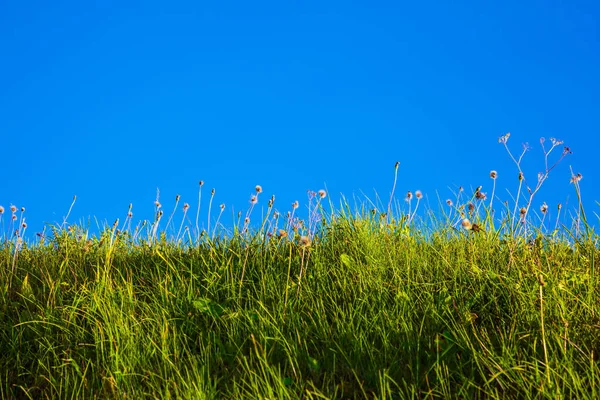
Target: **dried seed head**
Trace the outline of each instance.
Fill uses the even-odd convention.
[[[254,205],[257,203],[258,199],[256,195],[252,195],[250,199],[250,203]]]
[[[285,230],[281,229],[280,228],[277,235],[279,238],[283,238],[288,236],[288,234]]]
[[[547,206],[546,202],[545,202],[541,205],[540,210],[543,214],[546,214],[548,210],[548,206]]]
[[[485,200],[487,198],[486,193],[484,193],[480,191],[476,191],[475,194],[475,198],[478,200]]]
[[[2,206],[0,206],[0,215],[4,213],[4,207]]]
[[[406,195],[406,201],[410,201],[412,199],[413,195],[411,191],[408,191]]]
[[[395,169],[398,169],[400,163],[398,160],[395,164]]]
[[[561,202],[560,204],[559,202],[557,207],[559,211],[561,210],[562,206]]]
[[[447,198],[446,202],[448,206],[452,207],[453,205],[453,204],[452,200],[448,199]]]
[[[186,213],[189,208],[190,207],[188,203],[184,203],[183,209],[184,213],[185,211]]]
[[[518,178],[520,182],[521,181],[524,179],[524,175],[523,172],[519,172]]]
[[[159,209],[161,208],[161,205],[159,201],[157,199],[154,203],[156,208]]]
[[[323,189],[322,189],[318,191],[318,194],[321,199],[326,197],[327,194],[325,190]]]
[[[27,223],[26,222],[22,222],[22,226],[25,230],[27,227]]]
[[[524,207],[520,208],[520,215],[522,218],[526,215],[527,211],[528,210]]]
[[[22,213],[25,212],[25,207],[21,207],[21,211]]]
[[[466,218],[462,220],[461,225],[463,228],[467,230],[471,230],[473,226],[469,219]]]
[[[420,190],[416,190],[418,191],[415,191],[415,197],[419,200],[423,197],[422,192]]]
[[[132,218],[133,217],[133,213],[130,211],[129,211],[127,216],[129,217],[127,218]]]
[[[202,180],[199,181],[199,185],[201,188],[204,184],[204,181]]]
[[[307,247],[311,245],[311,241],[309,237],[307,236],[301,236],[299,240],[299,244],[302,246]]]
[[[298,201],[294,201],[296,202],[292,203],[292,207],[293,209],[297,209],[299,207],[299,203]]]
[[[211,196],[214,196],[215,192],[215,191],[214,187],[211,191]]]
[[[244,222],[246,224],[248,224],[250,222],[250,218],[249,217],[245,217]]]
[[[570,182],[571,183],[578,183],[583,177],[581,173],[576,174],[578,175],[572,175]]]
[[[497,171],[493,170],[491,171],[490,172],[490,178],[495,180],[497,177]]]
[[[11,205],[10,208],[11,212],[14,213],[17,211],[17,207],[13,205]]]
[[[256,185],[255,189],[257,194],[261,193],[263,190],[261,186],[260,185]]]
[[[220,207],[221,211],[224,211],[225,207],[225,204],[223,203],[219,205],[221,206]]]
[[[468,208],[469,212],[473,212],[475,208],[475,205],[472,203],[468,203]]]
[[[176,201],[177,203],[180,199],[180,195],[178,193],[176,196]]]
[[[17,219],[17,217],[14,213],[12,216],[12,219],[13,221]]]

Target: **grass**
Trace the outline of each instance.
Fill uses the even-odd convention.
[[[506,206],[502,217],[494,217],[491,201],[477,189],[470,198],[461,190],[440,215],[430,214],[430,223],[415,217],[422,195],[409,196],[408,212],[397,201],[366,201],[352,209],[345,200],[338,208],[324,202],[325,192],[310,194],[306,220],[295,217],[296,203],[287,217],[277,215],[271,198],[266,216],[254,227],[249,220],[262,189],[258,187],[251,207],[230,231],[216,229],[218,222],[205,234],[197,231],[200,204],[193,223],[169,223],[161,230],[162,209],[157,197],[156,219],[131,229],[131,213],[122,225],[117,222],[94,237],[81,227],[63,224],[31,245],[23,240],[23,232],[4,239],[0,249],[0,398],[175,398],[280,399],[377,398],[598,398],[600,385],[600,292],[595,269],[600,259],[598,240],[579,209],[584,229],[545,229],[545,212],[537,228],[532,227],[530,211],[532,196],[523,208]],[[580,200],[579,179],[573,181]]]

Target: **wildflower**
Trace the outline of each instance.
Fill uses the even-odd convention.
[[[190,207],[188,203],[184,203],[183,209],[184,213],[187,212],[187,211],[189,208]]]
[[[491,171],[490,172],[490,178],[495,180],[497,177],[497,171],[493,170]]]
[[[546,214],[548,210],[548,207],[545,201],[540,208],[540,211],[544,214]]]
[[[245,217],[244,222],[246,224],[248,224],[250,222],[250,218],[249,217]]]
[[[14,221],[18,218],[17,217],[14,213],[12,216],[12,220]]]
[[[461,225],[463,228],[467,230],[471,230],[473,226],[469,219],[466,218],[462,220]]]
[[[285,230],[281,229],[279,229],[277,237],[278,236],[279,238],[283,238],[288,236],[288,234]]]
[[[473,203],[469,203],[468,206],[468,208],[469,212],[473,212],[475,208],[475,205]]]
[[[406,195],[406,201],[410,201],[412,199],[413,195],[411,191],[408,191]]]
[[[572,152],[569,147],[565,146],[563,150],[563,155],[572,154]]]
[[[504,135],[499,137],[498,142],[504,144],[506,144],[510,136],[510,132],[509,132]]]
[[[311,241],[309,237],[307,236],[301,236],[299,240],[299,244],[304,247],[307,247],[311,245]]]
[[[17,207],[13,205],[11,205],[10,208],[11,212],[14,213],[17,211]]]
[[[453,205],[453,204],[452,200],[448,199],[447,198],[446,202],[448,206],[452,207]]]
[[[484,193],[478,190],[478,191],[475,192],[475,198],[479,200],[486,200],[487,196],[486,197],[486,193]]]
[[[297,209],[299,207],[299,203],[298,201],[294,201],[296,202],[292,203],[292,207],[293,209]]]
[[[520,210],[520,214],[521,218],[524,218],[527,212],[527,209],[524,207],[523,206]]]
[[[255,204],[256,204],[258,200],[256,195],[252,195],[250,201],[250,203],[254,205]]]
[[[418,189],[415,193],[415,197],[420,200],[423,196],[421,191],[419,190]]]
[[[24,222],[23,221],[22,226],[25,230],[27,228],[27,224],[28,223]]]
[[[256,185],[255,189],[257,193],[258,194],[262,192],[263,190],[261,186],[260,185]]]
[[[318,194],[321,199],[326,197],[327,194],[325,190],[322,189],[318,191]]]

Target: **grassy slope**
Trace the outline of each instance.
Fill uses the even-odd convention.
[[[339,217],[328,222],[309,246],[298,245],[298,239],[242,235],[215,242],[205,239],[200,245],[186,248],[161,239],[150,247],[107,228],[101,239],[79,240],[77,229],[58,232],[51,240],[16,253],[10,243],[0,248],[0,398],[282,398],[440,398],[447,397],[598,398],[600,385],[600,293],[595,273],[600,255],[592,239],[571,245],[564,241],[543,240],[531,245],[520,239],[501,240],[486,232],[458,232],[440,227],[425,239],[417,229],[379,223],[385,219],[367,215],[360,217]]]

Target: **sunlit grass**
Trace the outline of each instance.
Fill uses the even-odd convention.
[[[15,209],[1,221],[7,230],[0,248],[0,398],[245,398],[249,399],[400,398],[599,398],[600,298],[596,268],[599,259],[598,237],[588,224],[582,207],[576,211],[577,221],[573,228],[550,224],[541,207],[537,226],[530,213],[534,189],[528,192],[529,201],[492,210],[494,195],[460,190],[435,213],[419,208],[420,192],[395,201],[396,178],[390,199],[332,205],[325,191],[311,192],[303,220],[297,215],[298,203],[291,204],[289,213],[278,214],[273,196],[267,202],[267,212],[256,221],[254,209],[263,190],[257,186],[248,209],[229,230],[218,223],[220,214],[208,217],[203,231],[199,203],[191,218],[187,202],[178,214],[177,203],[166,219],[157,195],[155,220],[133,226],[131,207],[125,220],[106,227],[99,235],[92,235],[83,227],[62,223],[31,244],[24,240],[24,210]],[[580,201],[579,177],[573,174],[576,193]],[[519,188],[527,188],[525,179],[518,179]]]

